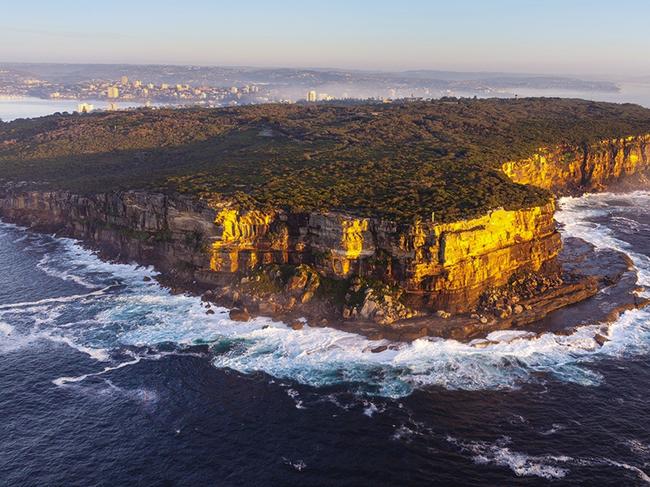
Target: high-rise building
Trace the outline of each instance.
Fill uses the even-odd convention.
[[[317,100],[317,92],[314,90],[312,90],[308,92],[307,97],[307,101],[310,102],[316,102]]]
[[[142,86],[142,82],[139,80],[135,80],[133,84],[134,84],[134,87],[138,88]]]
[[[160,88],[162,89],[160,90],[165,90],[169,89],[169,84],[165,83],[161,83]]]
[[[108,98],[119,98],[119,90],[117,86],[111,86],[113,87],[109,87],[107,93]]]
[[[94,108],[95,107],[91,104],[85,103],[80,103],[79,105],[78,103],[77,111],[80,113],[90,113]]]
[[[121,84],[124,86],[128,84],[128,80],[129,81],[127,76],[122,76],[121,79]]]
[[[230,88],[230,93],[233,94],[237,94],[239,90],[238,89],[236,86],[234,86]]]

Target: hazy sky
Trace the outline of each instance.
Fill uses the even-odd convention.
[[[0,61],[132,63],[176,63],[217,65],[314,66],[372,69],[407,69],[420,68],[589,74],[650,75],[650,0],[373,0],[272,1],[252,0],[128,0],[0,0]]]

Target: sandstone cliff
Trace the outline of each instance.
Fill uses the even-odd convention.
[[[54,230],[92,242],[124,257],[157,264],[162,270],[185,280],[212,286],[229,284],[261,264],[309,264],[324,276],[339,280],[355,276],[371,278],[397,285],[405,291],[405,299],[414,306],[432,310],[465,311],[471,308],[486,288],[505,284],[513,273],[523,270],[536,271],[554,259],[562,246],[553,220],[554,204],[514,211],[495,210],[482,217],[453,223],[417,222],[411,225],[399,225],[379,219],[361,219],[338,213],[289,214],[284,212],[241,211],[224,202],[207,202],[136,191],[85,196],[64,192],[7,192],[0,200],[0,212],[3,217],[41,229]]]
[[[596,144],[573,147],[560,146],[551,148],[541,148],[529,158],[505,163],[501,168],[515,183],[528,184],[551,190],[558,195],[574,194],[593,191],[601,191],[630,179],[631,175],[646,180],[650,167],[650,134],[640,136],[606,140]]]
[[[484,291],[508,284],[512,277],[526,272],[552,274],[557,270],[556,259],[562,245],[553,217],[556,204],[551,200],[542,206],[512,210],[496,209],[480,217],[451,223],[437,223],[434,218],[402,224],[375,218],[361,218],[341,213],[290,213],[280,210],[243,210],[229,201],[219,200],[206,201],[183,196],[137,191],[102,193],[85,196],[63,191],[22,191],[8,186],[0,195],[0,215],[4,218],[48,231],[56,231],[88,241],[114,255],[156,265],[162,272],[184,283],[223,288],[239,284],[243,277],[264,266],[279,265],[295,269],[305,264],[326,280],[352,283],[339,311],[353,318],[358,310],[362,317],[388,321],[387,314],[398,318],[412,316],[411,309],[457,313],[475,309]],[[503,171],[516,182],[536,185],[561,194],[603,189],[632,175],[642,176],[647,172],[650,162],[650,135],[605,141],[580,148],[559,147],[540,150],[528,159],[503,164]],[[373,291],[365,294],[365,304],[353,307],[360,277],[365,282],[380,282],[398,289],[400,308],[390,310],[390,300]],[[309,301],[315,292],[310,288],[302,297],[291,285],[292,303]]]

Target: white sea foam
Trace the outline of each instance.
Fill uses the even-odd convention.
[[[644,471],[640,468],[629,464],[608,459],[603,459],[603,463],[622,468],[629,470],[635,473],[638,477],[642,481],[647,484],[650,484],[650,476]]]
[[[518,476],[534,476],[549,479],[557,479],[565,477],[570,471],[570,467],[581,467],[610,466],[627,470],[634,472],[639,479],[645,483],[650,483],[650,478],[645,471],[638,467],[627,463],[604,457],[574,457],[563,455],[531,455],[511,449],[511,438],[503,437],[494,443],[483,441],[462,441],[448,435],[447,441],[456,446],[461,450],[470,454],[475,463],[482,464],[492,464],[508,468]]]
[[[549,436],[554,434],[566,428],[561,424],[555,423],[553,423],[551,427],[539,433],[544,436]]]
[[[154,390],[147,388],[139,388],[133,389],[121,387],[114,384],[108,379],[104,379],[103,384],[96,389],[90,389],[93,395],[118,395],[139,403],[148,408],[156,405],[159,399],[159,394]]]
[[[383,413],[386,409],[384,405],[367,400],[364,400],[363,405],[364,405],[363,414],[369,417],[373,417],[376,413]]]
[[[650,457],[650,444],[648,444],[636,439],[625,440],[625,444],[629,447],[630,451],[634,452],[634,453],[642,455],[646,457]]]
[[[4,337],[7,337],[11,335],[15,330],[11,325],[5,322],[1,321],[0,322],[0,334],[4,335]]]
[[[286,457],[283,457],[283,462],[288,466],[294,470],[300,472],[307,468],[307,464],[302,460],[301,459],[297,460],[292,460]]]
[[[139,356],[135,356],[132,360],[120,363],[114,366],[108,366],[98,372],[89,373],[78,376],[62,377],[55,379],[51,382],[58,386],[63,386],[67,384],[80,382],[90,377],[100,376],[106,373],[136,364],[140,362],[143,357]]]
[[[95,348],[81,345],[77,343],[72,339],[68,337],[49,334],[42,336],[53,342],[64,344],[81,352],[98,361],[109,361],[109,351],[101,348]]]
[[[87,288],[94,288],[96,286],[70,271],[66,270],[57,270],[51,263],[52,259],[52,255],[45,255],[35,266],[48,275],[66,281],[70,281]]]
[[[486,340],[492,342],[509,342],[517,339],[528,338],[534,337],[536,335],[533,333],[521,330],[500,330],[498,331],[494,331],[490,333],[486,336]]]
[[[628,255],[634,263],[638,273],[638,283],[643,286],[650,287],[650,257],[630,250],[630,244],[616,237],[612,229],[603,224],[594,223],[591,219],[608,215],[616,211],[630,211],[630,208],[638,208],[645,212],[650,202],[650,192],[638,191],[627,194],[614,194],[610,193],[590,194],[579,197],[567,197],[560,200],[561,211],[556,213],[556,219],[564,226],[563,235],[581,238],[589,242],[599,249],[615,249]],[[625,206],[617,206],[617,202],[623,202]]]
[[[145,277],[153,277],[160,274],[150,266],[141,266],[133,264],[129,264],[112,262],[107,262],[100,259],[95,252],[89,250],[80,245],[77,240],[66,238],[61,238],[60,241],[64,246],[65,255],[71,264],[78,267],[78,272],[82,273],[84,277],[89,275],[98,274],[102,274],[109,275],[126,280],[131,281],[135,284],[142,285],[146,284],[141,280]]]
[[[570,457],[534,456],[512,450],[507,446],[510,442],[509,438],[503,438],[495,443],[479,441],[462,441],[450,436],[447,441],[472,455],[474,462],[480,464],[493,464],[511,469],[518,476],[535,476],[550,479],[558,479],[566,476],[569,470],[560,465],[565,463]]]
[[[304,405],[302,399],[301,401],[299,392],[292,388],[288,388],[286,391],[288,396],[293,399],[296,408],[299,409],[306,409]]]
[[[87,349],[83,352],[104,359],[106,350],[134,346],[155,347],[163,342],[184,345],[211,343],[215,367],[230,368],[243,373],[264,372],[272,376],[318,387],[346,383],[357,391],[394,397],[407,395],[415,388],[431,386],[469,390],[492,389],[511,389],[547,376],[588,386],[598,384],[603,379],[589,365],[601,357],[647,353],[650,349],[650,314],[643,310],[628,311],[609,327],[608,341],[601,347],[593,337],[602,332],[601,326],[583,327],[568,335],[545,333],[538,336],[519,331],[492,332],[478,347],[452,340],[423,338],[408,344],[396,344],[380,353],[371,353],[372,349],[390,342],[369,340],[362,336],[333,329],[305,327],[297,332],[284,324],[261,316],[243,324],[231,321],[225,308],[212,307],[214,314],[208,316],[199,298],[183,295],[173,295],[154,282],[144,282],[143,277],[155,275],[152,269],[133,265],[102,262],[94,253],[82,248],[73,240],[61,239],[57,269],[104,287],[91,293],[3,305],[0,312],[5,320],[8,313],[45,328],[57,328],[55,335],[67,337],[73,346]],[[639,283],[649,283],[650,258],[630,251],[629,245],[615,237],[609,229],[589,222],[594,215],[605,215],[611,203],[605,195],[562,200],[558,220],[564,223],[563,235],[583,237],[601,248],[615,248],[628,253],[639,268]],[[42,318],[34,318],[41,307],[58,310],[62,317],[53,319],[40,311]],[[632,202],[650,201],[650,194],[632,194]],[[120,282],[125,286],[110,293],[110,282]]]
[[[15,328],[6,323],[2,322],[2,331],[0,331],[0,354],[4,354],[11,353],[31,345],[36,339],[33,335],[26,336],[16,332]]]
[[[20,308],[27,308],[39,306],[46,304],[61,303],[66,303],[78,300],[101,295],[112,288],[114,286],[108,286],[104,288],[84,294],[80,294],[58,297],[41,299],[36,301],[22,302],[0,305],[0,310],[4,310]]]
[[[36,326],[25,333],[21,333],[14,327],[4,322],[0,321],[0,353],[6,353],[15,351],[22,348],[49,341],[55,343],[64,344],[78,351],[87,355],[91,358],[98,361],[109,361],[109,350],[80,344],[76,339],[56,333],[53,329],[40,329]]]

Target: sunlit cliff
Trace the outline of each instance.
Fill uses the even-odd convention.
[[[551,199],[542,205],[514,210],[496,208],[478,217],[446,223],[437,222],[433,214],[429,220],[416,219],[410,223],[397,223],[385,218],[364,218],[341,212],[290,212],[280,209],[262,211],[239,208],[233,201],[215,201],[137,191],[99,193],[85,196],[63,191],[28,191],[9,189],[0,197],[0,212],[3,217],[42,228],[53,229],[112,248],[122,256],[153,261],[163,269],[197,283],[226,285],[261,265],[276,264],[294,266],[307,264],[325,278],[345,280],[356,276],[385,282],[401,288],[408,303],[422,309],[456,312],[471,310],[485,290],[503,285],[519,271],[536,272],[552,269],[562,244],[553,217],[556,203]],[[649,135],[608,140],[585,147],[559,147],[542,149],[528,158],[503,164],[503,171],[516,182],[550,189],[558,194],[600,190],[634,176],[642,176],[650,166],[650,139]]]

